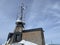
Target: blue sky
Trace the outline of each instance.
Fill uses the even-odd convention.
[[[45,32],[44,31],[45,41],[47,44],[51,43],[52,40],[52,43],[58,43],[56,44],[60,43],[60,35],[59,37],[60,33],[60,0],[23,0],[25,1],[22,0],[0,0],[0,44],[5,42],[7,38],[9,32],[13,32],[15,28],[16,25],[15,24],[18,11],[19,1],[21,5],[21,2],[23,1],[25,5],[25,11],[24,12],[25,16],[25,20],[26,26],[25,24],[25,29],[37,28],[41,28],[42,27]]]

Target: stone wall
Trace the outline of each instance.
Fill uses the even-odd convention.
[[[28,41],[30,41],[39,45],[45,45],[44,36],[43,31],[39,30],[41,31],[36,31],[24,32],[22,35],[22,39]]]

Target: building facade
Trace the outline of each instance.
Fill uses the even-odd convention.
[[[22,40],[31,41],[29,42],[35,43],[39,45],[45,45],[44,34],[44,32],[42,28],[38,28],[25,30],[24,29],[25,22],[23,20],[23,11],[24,9],[22,5],[21,7],[21,14],[17,20],[16,23],[16,27],[13,33],[9,33],[7,40],[8,41],[9,40],[8,44],[11,44],[20,42]]]

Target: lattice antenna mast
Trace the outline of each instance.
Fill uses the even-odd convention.
[[[23,28],[25,24],[24,19],[24,4],[22,2],[20,7],[20,4],[19,7],[20,9],[18,13],[18,18],[16,22],[17,26],[21,25]]]
[[[19,3],[19,5],[20,11],[19,9],[18,15],[18,19],[16,21],[16,28],[14,32],[22,32],[22,31],[24,28],[25,23],[23,19],[24,17],[23,12],[24,14],[24,4],[22,2],[21,7]]]
[[[20,20],[23,21],[24,16],[23,18],[24,13],[23,15],[24,11],[24,4],[22,2],[21,9],[21,15]]]

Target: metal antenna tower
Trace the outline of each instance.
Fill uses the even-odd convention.
[[[24,8],[24,4],[22,2],[21,9],[21,15],[20,19],[22,22],[23,18]]]
[[[18,13],[17,18],[18,19],[21,21],[25,20],[24,19],[24,5],[23,1],[25,0],[20,1],[22,2],[19,1]]]

